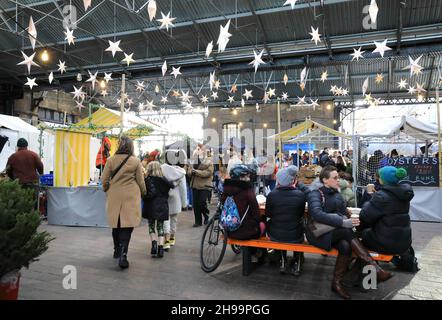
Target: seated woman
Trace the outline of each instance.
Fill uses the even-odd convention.
[[[359,228],[362,233],[362,243],[369,249],[380,253],[391,254],[401,254],[406,252],[411,245],[412,237],[409,212],[410,206],[410,202],[414,196],[412,188],[409,184],[398,184],[399,180],[407,176],[407,171],[402,168],[397,168],[390,166],[386,166],[379,170],[381,187],[363,207],[359,217],[361,224]]]
[[[339,182],[339,186],[341,194],[345,201],[347,207],[356,207],[355,195],[354,194],[352,190],[352,184],[354,181],[353,177],[349,174],[344,172],[339,172],[339,176],[340,178]]]
[[[305,208],[306,198],[306,194],[297,187],[297,180],[298,168],[292,165],[279,171],[276,176],[277,186],[268,196],[266,200],[266,217],[270,219],[267,222],[267,229],[271,240],[276,241],[294,243],[304,243],[303,219]],[[290,272],[294,275],[300,275],[301,253],[294,252],[294,256],[290,266]],[[287,251],[281,251],[281,261],[280,272],[285,274],[287,265]]]
[[[339,176],[336,168],[332,166],[326,166],[321,171],[318,182],[311,185],[311,192],[307,195],[309,216],[318,227],[318,223],[334,227],[333,230],[315,236],[314,231],[307,226],[305,233],[309,243],[324,250],[329,251],[333,248],[338,249],[338,256],[336,261],[332,284],[332,290],[345,299],[351,298],[342,285],[341,281],[348,268],[353,252],[366,264],[370,264],[376,268],[378,282],[386,281],[391,277],[390,273],[385,271],[373,260],[368,252],[353,232],[352,228],[358,224],[355,220],[350,219],[344,200],[338,190],[338,186]]]

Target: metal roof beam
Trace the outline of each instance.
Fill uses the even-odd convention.
[[[262,22],[260,18],[256,13],[254,8],[250,0],[246,0],[247,4],[252,14],[256,21],[258,29],[262,36],[263,40],[263,45],[266,51],[268,57],[270,61],[270,63],[273,63],[273,58],[271,54],[270,48],[268,46],[268,38],[264,28],[262,24]]]

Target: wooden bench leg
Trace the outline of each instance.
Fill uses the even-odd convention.
[[[251,256],[249,247],[247,247],[243,246],[242,248],[241,246],[243,261],[243,265],[242,272],[243,276],[247,276],[251,273],[252,269],[252,267]]]

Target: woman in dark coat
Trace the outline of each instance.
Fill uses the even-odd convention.
[[[147,167],[147,176],[145,180],[147,192],[147,194],[144,200],[144,205],[142,214],[143,218],[149,219],[149,233],[152,242],[151,255],[162,258],[164,254],[164,249],[163,247],[165,239],[164,228],[164,221],[169,219],[169,213],[168,198],[170,189],[173,188],[173,184],[166,179],[163,175],[159,161],[151,161]],[[155,224],[157,229],[157,236],[155,230]],[[158,243],[156,241],[158,235]]]
[[[332,290],[343,298],[347,299],[351,298],[342,285],[341,281],[349,266],[353,252],[367,264],[374,266],[377,272],[377,279],[379,282],[388,280],[391,276],[391,274],[381,269],[371,257],[366,249],[356,236],[352,229],[354,226],[358,225],[358,221],[350,219],[350,215],[346,209],[345,202],[338,190],[339,181],[339,177],[336,167],[328,166],[322,169],[319,177],[319,181],[312,185],[311,191],[308,195],[308,209],[310,218],[316,223],[324,224],[336,228],[317,237],[311,231],[308,226],[305,231],[308,240],[310,244],[328,251],[335,247],[338,251],[338,256],[336,262],[332,283]]]
[[[412,188],[409,184],[398,184],[399,180],[407,176],[406,170],[402,168],[397,168],[390,166],[386,166],[379,171],[381,187],[363,207],[360,214],[360,228],[362,231],[362,240],[365,246],[371,250],[381,253],[388,254],[403,254],[411,247],[412,235],[409,216],[410,202],[414,196]]]
[[[276,176],[277,182],[276,188],[267,196],[266,203],[266,217],[270,219],[267,222],[267,229],[271,240],[276,241],[294,243],[304,243],[304,233],[303,222],[306,200],[306,194],[301,189],[297,187],[297,180],[298,168],[292,165],[279,171]],[[290,266],[290,272],[294,275],[300,275],[300,270],[301,254],[296,252]],[[280,272],[285,274],[287,265],[287,251],[281,251],[281,261]]]

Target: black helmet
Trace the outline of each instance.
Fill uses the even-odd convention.
[[[249,175],[252,173],[251,169],[247,166],[243,164],[238,164],[231,169],[229,174],[231,179],[238,179],[242,176]]]

